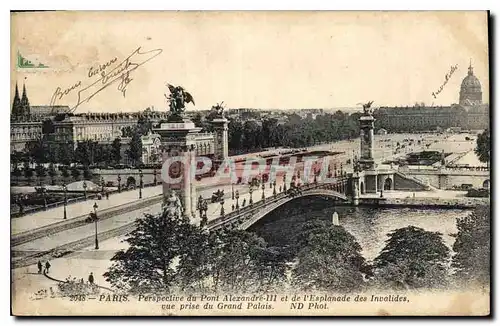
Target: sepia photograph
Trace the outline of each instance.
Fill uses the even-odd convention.
[[[489,11],[33,11],[10,13],[10,258],[11,314],[17,316],[490,316],[491,244],[490,218],[491,156]]]

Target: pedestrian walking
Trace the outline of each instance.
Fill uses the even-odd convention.
[[[38,265],[37,263],[38,269],[38,274],[41,274],[42,273],[42,269],[43,267],[41,261],[38,261]]]
[[[48,274],[50,269],[51,265],[48,260],[45,265],[45,268],[44,273],[47,274]]]
[[[94,277],[92,272],[91,272],[88,278],[89,283],[92,285],[93,285],[94,281]]]

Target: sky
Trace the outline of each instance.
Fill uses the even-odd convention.
[[[158,110],[166,110],[165,94],[169,94],[166,83],[183,86],[194,97],[196,105],[188,104],[188,110],[208,109],[222,100],[227,108],[251,108],[274,109],[354,107],[373,99],[375,106],[403,106],[421,102],[437,105],[457,103],[460,86],[471,60],[477,77],[482,85],[484,103],[489,101],[487,12],[324,12],[70,12],[14,13],[11,17],[11,99],[16,83],[26,85],[31,105],[46,105],[50,103],[75,107],[76,112],[96,112],[137,111],[151,106]],[[138,63],[152,55],[133,55],[138,47],[157,55],[129,73],[125,94],[119,89],[121,78],[82,103],[77,101],[94,92],[79,92],[95,83],[100,84],[98,75],[89,76],[89,71],[112,61],[104,70],[107,74],[132,53],[131,62]],[[36,64],[41,63],[49,68],[16,68],[18,53]],[[455,64],[457,68],[436,98],[432,96],[445,82],[445,76]]]

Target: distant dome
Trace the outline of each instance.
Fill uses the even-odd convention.
[[[469,106],[473,106],[482,104],[482,96],[481,85],[478,79],[474,74],[472,64],[469,65],[467,76],[463,80],[461,84],[460,93],[460,97],[459,101],[460,105]]]
[[[467,75],[463,80],[461,86],[461,90],[473,90],[474,88],[478,88],[479,91],[481,91],[481,85],[477,77],[473,75]]]

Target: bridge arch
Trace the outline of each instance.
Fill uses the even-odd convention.
[[[216,221],[211,225],[209,225],[209,229],[217,229],[228,226],[237,227],[240,229],[247,229],[273,211],[287,203],[299,198],[315,196],[331,198],[337,200],[346,201],[348,200],[347,196],[332,189],[326,189],[316,188],[314,189],[305,190],[293,196],[281,193],[275,199],[268,197],[274,201],[263,204],[260,202],[255,204],[251,209],[247,209],[239,214],[236,214],[232,216],[228,216],[222,220]]]

